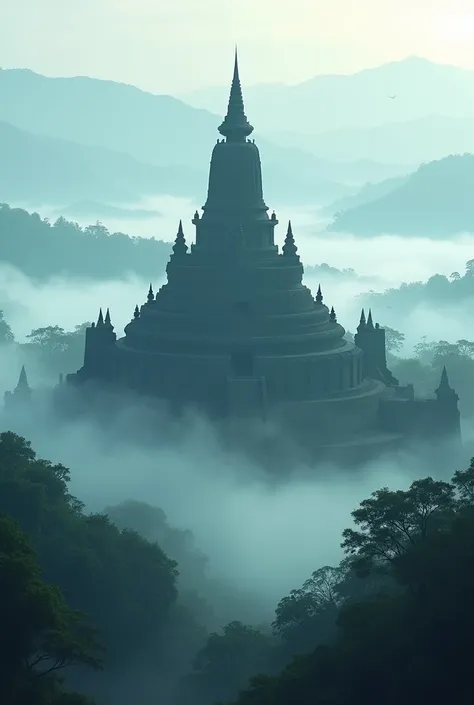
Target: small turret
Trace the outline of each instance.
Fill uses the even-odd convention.
[[[25,406],[30,403],[32,391],[29,386],[25,366],[23,365],[21,369],[17,385],[13,392],[6,392],[4,396],[4,403],[6,408],[19,408]]]
[[[109,308],[106,309],[105,320],[101,307],[96,325],[92,324],[86,328],[85,335],[84,365],[78,373],[90,378],[97,377],[102,369],[107,367],[107,352],[116,341],[117,337],[113,327]]]
[[[454,389],[450,386],[447,371],[445,366],[443,366],[439,385],[435,392],[438,402],[451,402],[457,404],[459,398],[457,394]]]
[[[140,316],[140,311],[138,305],[136,305],[134,310],[134,314],[133,315],[134,319],[138,319]]]
[[[244,111],[244,106],[239,73],[237,50],[236,48],[234,60],[234,70],[229,99],[227,113],[222,123],[217,130],[225,137],[227,141],[244,141],[252,133],[254,128],[248,121]]]
[[[399,383],[387,366],[385,336],[385,329],[380,327],[377,323],[374,327],[372,313],[370,309],[366,321],[364,309],[362,309],[359,323],[354,339],[355,345],[363,351],[363,378],[369,378],[378,380],[391,387],[398,387]]]
[[[329,314],[329,319],[331,322],[332,323],[337,323],[337,319],[334,307],[331,307],[330,316]]]
[[[188,247],[185,239],[182,225],[182,221],[180,219],[179,223],[177,235],[172,249],[175,256],[181,256],[186,255],[188,251]]]
[[[147,298],[148,303],[150,303],[154,301],[154,294],[151,282],[150,284],[148,293]]]
[[[295,244],[291,223],[291,221],[289,221],[286,235],[284,244],[282,250],[284,256],[289,257],[295,257],[297,254],[297,248]]]
[[[323,297],[320,284],[318,287],[317,294],[315,298],[316,304],[321,305],[323,302]]]
[[[459,398],[456,392],[450,385],[446,368],[447,367],[443,366],[439,385],[435,391],[436,398],[435,407],[436,411],[433,420],[432,426],[438,439],[444,438],[454,440],[461,444],[461,437],[460,414],[458,407],[458,402]]]

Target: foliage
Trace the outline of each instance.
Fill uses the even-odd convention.
[[[394,329],[387,326],[382,326],[385,331],[385,335],[386,349],[387,353],[395,353],[399,352],[402,348],[405,341],[405,335]]]
[[[82,614],[68,607],[59,589],[42,581],[36,555],[27,536],[12,518],[0,514],[0,652],[0,689],[2,693],[2,701],[11,705],[21,705],[26,702],[47,703],[85,702],[82,696],[60,692],[57,671],[76,664],[99,668],[101,651],[93,631]]]
[[[452,315],[453,306],[468,302],[474,296],[474,266],[470,259],[465,266],[465,271],[462,275],[458,272],[453,272],[450,277],[438,274],[433,275],[425,282],[420,281],[408,283],[404,282],[399,287],[390,288],[383,292],[370,291],[359,296],[360,307],[372,308],[374,310],[382,310],[388,307],[396,310],[400,316],[407,316],[419,307],[445,309],[447,317]]]
[[[170,245],[153,238],[143,238],[131,237],[123,233],[111,233],[100,223],[82,228],[77,224],[60,217],[53,223],[41,218],[37,213],[30,213],[19,208],[12,208],[6,204],[0,204],[0,242],[3,261],[17,267],[27,275],[35,279],[44,279],[53,276],[70,276],[103,280],[111,278],[120,278],[132,274],[144,277],[147,281],[165,268],[170,252]]]
[[[272,625],[274,633],[282,639],[284,644],[283,652],[288,656],[294,653],[305,651],[315,647],[332,636],[336,613],[344,599],[339,591],[347,572],[347,564],[342,564],[337,567],[325,566],[313,572],[310,578],[299,589],[293,590],[278,603],[276,610],[276,618]]]
[[[252,673],[271,670],[272,638],[257,630],[238,621],[234,621],[224,627],[222,634],[211,633],[204,647],[200,650],[195,659],[192,673],[185,679],[180,697],[180,703],[192,705],[209,704],[228,699],[244,687]]]
[[[0,345],[9,344],[14,342],[14,336],[10,326],[5,320],[4,316],[4,312],[0,309]]]
[[[260,676],[253,678],[249,688],[237,698],[240,705],[285,705],[290,702],[306,705],[356,705],[375,702],[393,705],[403,702],[409,705],[431,701],[468,703],[471,697],[472,632],[474,625],[472,594],[474,587],[474,457],[466,471],[456,471],[451,483],[436,481],[429,477],[416,481],[406,491],[377,490],[352,513],[356,528],[344,530],[343,547],[350,556],[349,561],[359,573],[382,569],[386,579],[364,599],[345,600],[339,607],[335,641],[321,645],[307,655],[295,657],[278,677]]]
[[[30,533],[47,581],[59,585],[71,607],[85,612],[100,629],[108,651],[108,662],[126,661],[135,653],[137,643],[158,643],[160,631],[176,598],[177,567],[156,544],[148,542],[133,531],[118,529],[106,515],[87,515],[79,501],[68,492],[69,472],[64,466],[39,459],[26,440],[10,432],[2,432],[0,436],[0,512],[10,515],[19,521],[23,529]],[[149,658],[155,658],[151,649]]]

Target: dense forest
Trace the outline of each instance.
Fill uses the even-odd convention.
[[[78,224],[60,217],[53,223],[35,213],[31,214],[20,208],[11,208],[6,204],[0,204],[0,244],[2,261],[17,267],[27,275],[36,279],[42,279],[54,276],[64,275],[103,280],[123,277],[130,273],[148,278],[156,277],[156,273],[164,270],[171,251],[171,245],[153,238],[148,239],[129,236],[123,233],[111,233],[100,223],[81,228]]]
[[[0,588],[2,629],[0,633],[0,684],[4,705],[82,705],[93,701],[74,692],[88,693],[100,705],[162,704],[203,705],[234,701],[242,705],[309,705],[408,704],[432,701],[470,703],[472,695],[471,682],[474,570],[474,458],[468,470],[456,470],[450,483],[423,477],[404,490],[379,489],[352,512],[352,527],[343,531],[344,560],[337,566],[319,566],[307,580],[277,604],[272,626],[254,626],[235,620],[215,631],[205,629],[198,599],[185,605],[180,595],[179,578],[183,566],[173,557],[190,537],[168,527],[160,509],[132,502],[92,515],[68,492],[69,472],[64,466],[40,459],[25,439],[7,431],[0,434]],[[148,540],[144,534],[152,532],[160,526],[161,540]]]
[[[443,308],[452,309],[453,305],[469,301],[474,295],[474,258],[466,262],[464,274],[454,271],[449,277],[438,274],[433,275],[425,282],[416,282],[404,283],[399,287],[387,289],[383,292],[370,292],[360,296],[361,305],[379,309],[387,307],[396,309],[400,316],[408,314],[417,307],[422,305],[434,307],[438,310]]]

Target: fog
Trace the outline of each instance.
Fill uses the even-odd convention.
[[[373,491],[383,486],[395,488],[405,487],[420,475],[420,467],[415,460],[386,461],[381,459],[355,474],[333,466],[296,467],[287,481],[274,484],[262,469],[237,453],[223,450],[209,425],[202,419],[190,417],[180,444],[163,441],[152,449],[124,440],[118,429],[112,440],[87,421],[71,423],[57,432],[43,409],[42,420],[18,416],[11,417],[10,427],[30,440],[40,456],[65,464],[72,470],[71,491],[84,502],[90,511],[100,511],[106,506],[128,499],[140,500],[164,509],[172,526],[193,530],[198,548],[209,556],[211,576],[229,581],[237,588],[252,593],[261,618],[270,620],[278,600],[300,584],[319,566],[337,563],[342,556],[340,546],[342,530],[350,524],[350,512]],[[123,411],[130,432],[140,421],[139,414],[128,415]]]
[[[277,601],[307,578],[318,566],[339,561],[341,532],[350,522],[350,512],[363,499],[380,486],[403,487],[422,473],[415,461],[377,461],[355,476],[336,468],[308,469],[303,480],[298,474],[285,484],[269,485],[260,468],[254,467],[245,458],[223,451],[204,420],[189,418],[185,439],[179,446],[164,442],[152,451],[118,438],[111,444],[88,422],[74,423],[56,433],[47,414],[40,420],[17,417],[11,421],[13,427],[28,438],[41,456],[64,463],[72,469],[72,490],[93,512],[126,499],[139,499],[164,509],[172,526],[192,529],[199,548],[209,556],[212,575],[225,578],[240,588],[254,591],[261,606],[262,618],[270,618]],[[473,256],[473,236],[462,236],[453,241],[404,240],[390,235],[368,240],[321,232],[321,223],[315,210],[292,214],[279,209],[278,241],[281,245],[287,220],[291,216],[295,237],[304,264],[313,265],[325,262],[338,269],[353,268],[359,277],[308,276],[305,281],[314,290],[321,279],[326,303],[335,306],[340,323],[354,332],[360,307],[354,297],[371,289],[380,291],[405,281],[422,280],[437,272],[449,275],[453,270],[464,271],[464,263]],[[18,340],[24,340],[31,328],[56,324],[70,331],[76,325],[96,317],[99,306],[109,307],[118,336],[130,319],[136,303],[144,303],[149,282],[129,276],[117,281],[99,282],[55,278],[38,285],[13,268],[4,264],[0,270],[0,305]],[[416,310],[402,323],[408,347],[425,336],[432,340],[466,338],[470,311],[460,308],[449,320],[438,310]],[[196,205],[169,199],[153,206],[163,213],[156,224],[149,221],[121,224],[121,230],[172,241],[179,216],[189,221]],[[8,351],[0,361],[0,384],[10,390],[16,381],[21,360]],[[395,315],[392,311],[374,311],[380,323],[391,325]],[[39,380],[37,370],[31,370],[30,381],[33,387]],[[156,272],[155,289],[163,280],[163,272]],[[191,241],[192,226],[185,231]],[[113,231],[118,225],[104,222]],[[448,476],[456,468],[447,468]]]

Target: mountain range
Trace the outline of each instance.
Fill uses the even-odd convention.
[[[190,187],[204,201],[210,152],[215,141],[220,118],[205,110],[193,108],[173,97],[148,93],[129,85],[84,77],[68,78],[50,78],[22,69],[0,70],[0,120],[30,134],[63,141],[57,145],[57,151],[70,150],[64,146],[64,140],[89,149],[88,156],[78,158],[90,162],[91,148],[107,149],[109,154],[97,153],[97,161],[103,162],[99,168],[107,171],[109,162],[121,161],[117,154],[126,155],[142,165],[134,164],[127,178],[125,167],[113,166],[112,170],[123,171],[128,190],[143,188],[139,178],[135,179],[134,172],[147,170],[153,180],[156,176],[151,167],[167,170],[183,175],[183,195],[188,195]],[[311,203],[316,197],[325,203],[353,190],[353,183],[360,183],[377,171],[377,165],[362,160],[359,165],[327,162],[302,149],[279,145],[260,137],[258,141],[262,156],[266,189],[270,202]],[[99,189],[92,197],[100,201],[108,199]],[[389,168],[384,164],[379,171],[383,178]],[[90,198],[90,193],[82,193],[81,198]],[[161,192],[169,193],[163,184]]]
[[[350,161],[364,159],[405,165],[407,171],[421,162],[440,158],[449,154],[474,150],[474,71],[435,63],[416,56],[349,75],[321,75],[295,85],[278,84],[245,88],[247,111],[266,136],[280,144],[303,149],[323,159]],[[192,105],[219,112],[225,104],[226,88],[196,90],[181,97]]]
[[[474,200],[473,196],[474,172],[474,154],[453,155],[440,160],[421,165],[417,171],[405,179],[400,180],[394,179],[385,184],[385,194],[379,183],[379,197],[367,200],[361,202],[339,213],[328,227],[329,231],[348,232],[358,235],[372,236],[383,234],[396,234],[406,236],[447,237],[466,232],[474,232]]]
[[[117,206],[139,202],[141,196],[164,194],[183,196],[205,202],[209,158],[221,117],[201,107],[193,107],[174,97],[148,93],[130,85],[84,77],[49,78],[24,69],[0,70],[0,200],[36,204],[47,201],[56,206],[85,201]],[[244,89],[248,115],[261,131],[256,134],[262,157],[266,198],[269,205],[327,205],[339,199],[368,197],[356,192],[367,182],[374,184],[392,178],[405,178],[421,162],[474,149],[474,72],[413,58],[346,76],[319,76],[296,86],[258,86]],[[222,114],[227,102],[227,87],[186,96],[197,104],[215,94],[219,96],[218,114]]]
[[[277,84],[245,86],[245,74],[242,74],[247,112],[253,121],[265,132],[276,132],[287,131],[304,134],[315,134],[342,129],[365,128],[397,122],[403,122],[421,119],[429,115],[442,115],[454,117],[474,117],[474,71],[436,63],[420,57],[409,57],[400,61],[395,61],[349,75],[318,75],[307,81],[294,85]],[[227,101],[227,86],[215,88],[206,88],[180,95],[183,100],[197,108],[205,108],[220,115]]]
[[[0,122],[0,199],[5,202],[44,204],[66,203],[75,200],[89,200],[97,197],[108,201],[135,202],[143,196],[164,192],[172,195],[193,196],[205,177],[205,171],[172,165],[166,168],[140,162],[127,154],[96,146],[81,145],[68,140],[32,134],[4,122]]]

